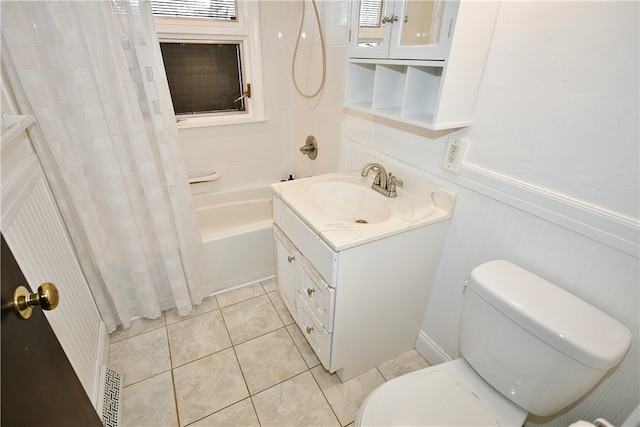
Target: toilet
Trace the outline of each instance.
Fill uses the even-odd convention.
[[[476,267],[465,284],[459,340],[461,358],[398,377],[378,387],[364,400],[356,419],[356,426],[522,426],[529,412],[540,416],[551,415],[576,401],[600,380],[608,370],[619,363],[628,350],[631,340],[631,332],[616,320],[568,292],[507,261],[495,260]]]

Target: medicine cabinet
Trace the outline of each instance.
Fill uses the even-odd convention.
[[[356,58],[393,58],[398,59],[419,58],[444,60],[449,49],[451,40],[449,36],[453,26],[458,4],[457,2],[440,0],[360,0],[354,4],[355,10],[351,17],[350,56]]]
[[[434,130],[460,128],[470,124],[500,2],[429,0],[355,0],[350,3],[349,55],[346,78],[345,104],[347,108]]]

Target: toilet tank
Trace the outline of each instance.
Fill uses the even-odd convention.
[[[473,368],[491,385],[509,399],[529,412],[541,416],[552,414],[576,401],[601,379],[607,370],[619,363],[629,348],[631,337],[629,330],[617,321],[584,301],[541,278],[509,262],[496,260],[478,266],[472,272],[465,289],[459,339],[460,352]]]

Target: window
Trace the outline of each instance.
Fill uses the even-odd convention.
[[[151,0],[168,82],[179,128],[251,122],[264,120],[262,93],[259,37],[254,33],[259,32],[257,6],[254,1],[230,0]]]
[[[236,43],[180,42],[160,42],[168,82],[176,115],[227,112],[237,112],[246,110],[243,95],[243,85],[240,48],[240,44]]]

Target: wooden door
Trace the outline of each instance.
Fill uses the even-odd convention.
[[[31,317],[25,320],[17,315],[12,306],[12,297],[14,289],[20,285],[30,288],[5,240],[1,235],[1,299],[2,303],[1,318],[1,424],[6,427],[21,426],[102,426],[100,419],[72,367],[46,318],[39,307],[35,307]]]

